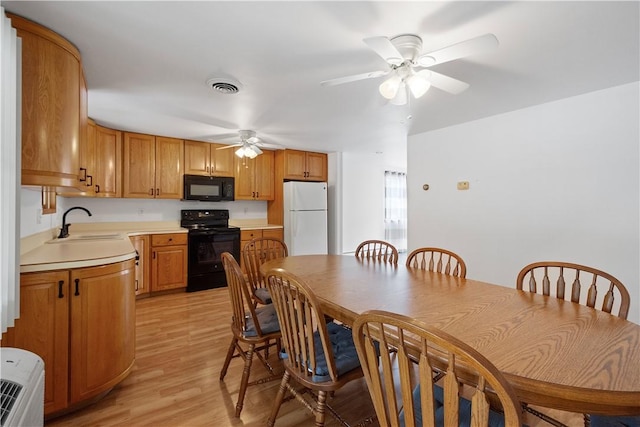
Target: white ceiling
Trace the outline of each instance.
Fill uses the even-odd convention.
[[[262,139],[288,147],[321,151],[370,152],[389,150],[403,142],[406,136],[609,87],[640,80],[640,2],[618,2],[485,2],[269,1],[247,2],[113,2],[1,1],[5,9],[49,27],[75,44],[81,52],[89,91],[89,115],[99,123],[119,129],[205,141],[241,129],[254,129]],[[404,108],[386,103],[376,89],[384,77],[329,87],[319,86],[322,80],[386,69],[386,63],[362,42],[363,37],[392,36],[412,32],[423,38],[423,53],[488,33],[494,33],[501,44],[497,50],[435,66],[434,70],[469,83],[469,90],[454,96],[434,88]],[[234,77],[242,83],[241,92],[232,96],[216,93],[204,84],[211,75]]]

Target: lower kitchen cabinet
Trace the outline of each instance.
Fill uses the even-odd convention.
[[[276,238],[284,241],[284,232],[282,228],[266,228],[264,229],[247,229],[241,230],[241,238],[240,247],[241,253],[245,245],[253,239],[258,238]],[[241,262],[240,262],[242,270],[244,271],[244,257],[241,255]]]
[[[175,234],[155,234],[151,235],[151,292],[161,291],[179,288],[186,288],[187,284],[187,267],[188,257],[187,234],[183,233]]]
[[[149,260],[150,252],[150,239],[149,235],[139,235],[135,236],[131,236],[130,239],[136,251],[135,274],[135,291],[136,297],[149,294],[150,290],[150,264]]]
[[[45,417],[83,404],[111,389],[128,375],[133,366],[135,354],[135,318],[134,259],[122,262],[87,268],[21,274],[21,298],[20,317],[2,338],[2,346],[22,348],[37,354],[45,361]]]

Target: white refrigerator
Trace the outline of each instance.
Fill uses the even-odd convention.
[[[327,208],[327,182],[284,182],[284,233],[289,255],[328,254]]]

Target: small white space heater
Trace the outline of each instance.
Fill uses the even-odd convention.
[[[0,425],[4,427],[22,426],[20,427],[42,427],[44,422],[44,364],[41,358],[34,353],[21,349],[5,347],[0,347],[1,412],[0,417]]]

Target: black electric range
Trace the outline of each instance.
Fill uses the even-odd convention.
[[[227,252],[231,253],[239,263],[240,257],[240,228],[228,226],[229,218],[229,210],[203,209],[201,210],[181,210],[180,226],[188,229],[188,271],[187,292],[191,292],[227,286],[225,274],[221,259],[222,253]]]

